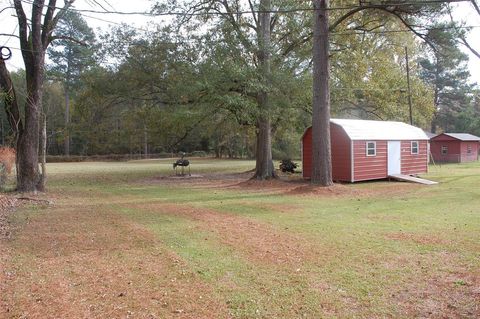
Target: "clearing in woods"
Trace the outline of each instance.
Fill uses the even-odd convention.
[[[0,218],[0,318],[415,318],[480,318],[480,164],[433,166],[427,178],[438,181],[440,185],[428,186],[386,181],[338,185],[328,188],[313,187],[301,180],[256,182],[248,181],[249,173],[242,173],[254,167],[252,161],[192,160],[192,178],[173,177],[170,159],[119,163],[87,163],[49,164],[49,192],[44,196],[54,203],[28,202],[13,211],[3,209]]]

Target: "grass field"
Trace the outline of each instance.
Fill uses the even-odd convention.
[[[49,165],[49,193],[43,196],[55,202],[49,206],[41,202],[25,205],[9,215],[14,234],[8,239],[0,239],[0,318],[480,318],[480,163],[431,167],[427,178],[441,182],[435,187],[384,181],[338,185],[325,189],[310,186],[297,178],[285,178],[281,181],[251,182],[247,172],[255,165],[250,161],[193,160],[191,179],[172,176],[171,159],[120,163],[74,163]]]

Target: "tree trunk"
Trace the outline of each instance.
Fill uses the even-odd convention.
[[[258,95],[257,99],[260,115],[257,124],[257,138],[256,161],[256,165],[254,178],[262,180],[276,177],[273,165],[272,156],[272,138],[269,101],[268,92],[264,89]],[[270,59],[270,51],[271,31],[270,20],[271,0],[260,0],[260,11],[258,19],[258,35],[257,33],[259,49],[257,54],[259,65],[258,64],[259,73],[267,89],[270,83],[271,72]]]
[[[41,124],[40,147],[41,169],[40,181],[39,183],[38,190],[43,191],[45,191],[45,187],[47,178],[46,159],[47,147],[47,120],[46,113],[42,111],[41,118]]]
[[[69,89],[68,85],[66,85],[65,92],[65,117],[64,121],[65,121],[64,142],[64,155],[69,157],[70,153],[70,137],[69,132],[70,112],[70,98]]]
[[[17,184],[19,180],[19,173],[20,169],[18,152],[18,148],[20,136],[23,131],[23,123],[21,120],[16,93],[12,82],[10,74],[6,67],[4,60],[0,59],[0,87],[4,102],[5,110],[10,125],[14,133],[15,143],[14,141],[16,152],[17,150],[16,159],[16,166]]]
[[[432,115],[431,126],[430,131],[435,134],[437,130],[437,125],[436,112],[435,110],[433,117]]]
[[[43,58],[38,58],[37,62],[34,66],[35,71],[29,76],[27,71],[27,101],[25,107],[25,129],[20,132],[17,148],[18,164],[19,171],[17,174],[17,190],[21,192],[27,192],[36,191],[40,181],[40,177],[38,164],[39,146],[39,109],[42,104],[43,86]]]
[[[266,118],[260,118],[258,121],[257,146],[256,153],[256,167],[255,174],[254,178],[261,180],[272,178],[276,176],[275,174],[272,157],[271,142],[271,125],[270,120],[267,116]]]
[[[331,153],[330,136],[330,105],[329,82],[329,36],[328,13],[327,9],[328,5],[328,0],[314,0],[314,19],[313,42],[313,96],[312,119],[312,174],[311,183],[326,186],[333,185],[332,178]]]
[[[146,124],[144,124],[144,138],[143,142],[144,154],[144,158],[147,159],[148,157],[148,133]]]

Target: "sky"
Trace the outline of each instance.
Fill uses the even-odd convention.
[[[144,29],[148,29],[152,22],[160,23],[166,19],[165,17],[155,17],[151,18],[140,15],[127,15],[84,13],[83,16],[91,27],[97,31],[97,29],[105,31],[111,26],[121,23],[126,23],[132,26]],[[463,21],[469,26],[477,26],[471,30],[468,37],[469,43],[480,52],[480,17],[473,8],[470,3],[461,3],[455,5],[454,17],[458,21]],[[122,12],[141,12],[148,11],[153,1],[151,0],[118,0],[114,1],[100,0],[96,0],[107,9],[112,9],[107,3],[114,4],[114,10]],[[19,48],[18,39],[11,37],[0,36],[0,46],[8,46],[12,48],[13,58],[7,61],[7,65],[11,70],[24,68]],[[18,32],[16,18],[12,16],[12,10],[6,10],[0,14],[0,33],[5,33],[9,34]],[[469,50],[465,48],[464,52],[469,55],[470,59],[469,66],[472,82],[480,83],[480,59],[473,55]],[[99,11],[103,9],[95,4],[92,0],[77,0],[74,7],[78,9],[93,9]],[[0,10],[9,6],[10,0],[0,0]]]

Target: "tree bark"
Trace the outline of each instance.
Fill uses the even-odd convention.
[[[327,9],[328,5],[328,0],[314,0],[314,19],[313,42],[313,95],[312,118],[312,174],[311,183],[326,186],[333,185],[332,178],[331,150],[330,139],[330,105],[329,82],[329,36],[328,13]]]
[[[147,159],[148,157],[148,133],[146,124],[144,124],[143,132],[144,134],[143,144],[144,152],[144,158]]]
[[[41,169],[41,176],[38,188],[38,190],[43,191],[45,191],[46,182],[47,178],[46,159],[47,147],[47,120],[46,113],[42,111],[41,116],[41,124],[40,147]]]
[[[17,154],[19,161],[19,172],[17,172],[17,190],[23,192],[36,191],[40,181],[38,162],[39,146],[39,109],[42,104],[43,90],[43,57],[37,57],[31,74],[27,73],[27,98],[25,114],[25,129],[20,133],[17,148]],[[34,53],[40,55],[41,53]]]
[[[65,93],[65,117],[64,121],[65,121],[64,142],[64,155],[69,157],[70,153],[70,137],[69,132],[70,112],[70,94],[68,84],[66,84]]]
[[[269,94],[265,88],[269,88],[271,73],[270,57],[271,35],[270,15],[271,5],[271,0],[260,0],[260,9],[258,21],[259,26],[257,33],[259,49],[257,54],[258,60],[258,66],[259,72],[265,87],[258,95],[257,100],[260,113],[257,123],[257,138],[256,161],[256,165],[254,178],[262,180],[276,177],[273,164],[272,155],[272,136],[269,101]]]

